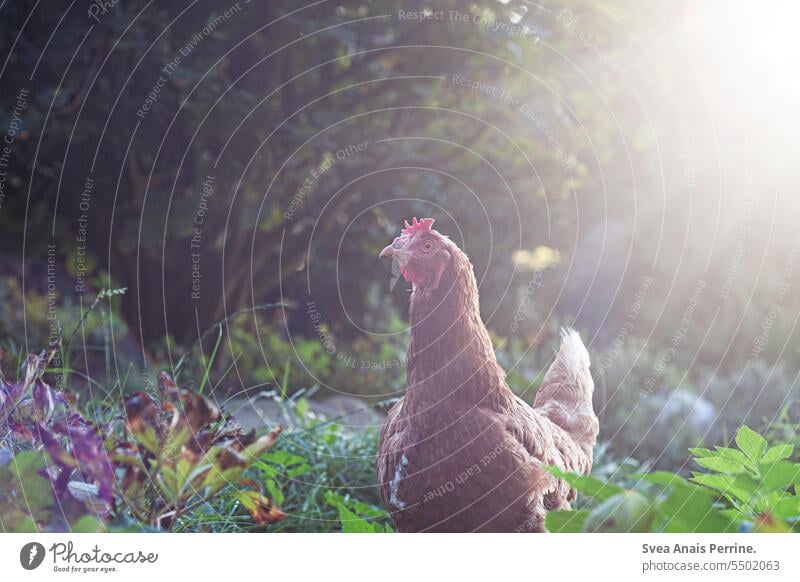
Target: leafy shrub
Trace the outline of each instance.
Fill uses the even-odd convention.
[[[788,461],[794,450],[794,444],[779,443],[769,448],[766,438],[743,425],[736,434],[735,440],[738,448],[718,447],[714,450],[702,448],[691,449],[696,463],[707,471],[695,471],[689,480],[665,470],[639,474],[639,481],[630,489],[594,477],[564,473],[555,468],[548,469],[555,475],[567,481],[574,488],[597,502],[597,506],[573,511],[555,511],[546,516],[547,529],[556,532],[590,531],[595,532],[672,532],[797,531],[800,526],[800,464]]]
[[[376,532],[391,531],[389,518],[379,499],[373,458],[378,444],[378,430],[349,430],[336,423],[334,419],[322,420],[309,411],[303,398],[283,398],[274,394],[276,401],[286,408],[285,415],[296,419],[282,435],[279,448],[270,451],[248,469],[247,476],[264,484],[270,496],[287,514],[288,518],[272,526],[271,531],[282,532]],[[249,518],[241,518],[228,497],[222,496],[200,511],[195,512],[179,526],[179,530],[237,532],[257,529]]]
[[[28,358],[20,381],[0,385],[0,422],[5,436],[1,442],[0,509],[3,527],[21,531],[41,529],[96,529],[108,521],[117,526],[132,525],[171,530],[177,519],[215,498],[223,491],[247,510],[256,524],[263,525],[278,522],[286,516],[261,490],[260,485],[245,477],[245,471],[275,444],[281,428],[258,438],[254,431],[246,433],[207,399],[191,391],[178,388],[166,373],[159,374],[159,399],[139,391],[125,399],[125,422],[118,418],[108,423],[92,424],[76,410],[74,396],[53,388],[42,379],[45,371],[59,347],[57,343],[41,354]]]

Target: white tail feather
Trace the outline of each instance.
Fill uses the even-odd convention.
[[[551,398],[561,401],[571,400],[577,397],[580,400],[591,399],[594,389],[594,384],[590,370],[590,359],[589,354],[578,332],[571,328],[566,328],[561,331],[562,342],[556,356],[555,360],[546,374],[536,397],[535,405],[541,405]]]
[[[565,370],[570,370],[574,372],[581,371],[587,371],[590,367],[590,359],[589,354],[578,332],[571,328],[562,328],[561,335],[562,342],[556,359],[563,365]]]

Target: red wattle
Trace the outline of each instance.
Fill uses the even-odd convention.
[[[414,268],[411,264],[401,268],[401,273],[405,280],[414,284],[419,285],[423,283],[426,279],[426,276],[424,272]]]

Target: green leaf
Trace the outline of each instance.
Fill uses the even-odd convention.
[[[695,459],[696,463],[705,468],[722,473],[730,475],[737,475],[743,472],[744,467],[741,463],[719,456],[721,457],[715,457],[699,458]]]
[[[753,505],[756,513],[762,513],[769,512],[780,503],[780,501],[788,496],[787,492],[779,489],[766,493],[762,490],[758,499]]]
[[[270,495],[277,505],[282,505],[284,500],[284,496],[280,486],[276,483],[274,479],[269,479],[265,481],[265,485]]]
[[[177,454],[184,445],[188,443],[192,436],[193,432],[189,426],[185,425],[183,426],[178,426],[170,430],[163,446],[162,456],[168,457],[172,457]]]
[[[800,515],[800,498],[795,496],[789,496],[787,495],[772,505],[772,512],[779,517],[783,519],[797,519]]]
[[[698,532],[708,533],[728,531],[733,531],[737,528],[730,519],[719,512],[714,506],[714,497],[708,490],[687,483],[687,487],[677,487],[671,490],[666,499],[658,507],[658,511],[664,517],[663,530],[668,533],[683,532]]]
[[[312,467],[308,464],[304,464],[299,466],[288,469],[285,475],[290,478],[295,478],[311,471]]]
[[[552,511],[546,514],[545,523],[547,530],[554,533],[579,533],[583,531],[583,527],[586,520],[589,515],[589,511],[585,510],[575,511],[563,511]]]
[[[280,465],[284,467],[289,467],[306,463],[307,461],[305,457],[288,452],[284,450],[272,450],[262,456],[262,460],[271,463]]]
[[[695,474],[691,481],[719,491],[732,498],[737,499],[745,503],[751,503],[755,495],[758,488],[758,483],[751,478],[745,475],[705,474]]]
[[[174,468],[166,464],[161,464],[159,475],[156,478],[156,482],[169,501],[171,501],[177,498],[180,489],[176,472],[175,472]]]
[[[767,441],[760,435],[746,426],[742,426],[735,436],[735,440],[740,449],[753,461],[759,462],[767,447]]]
[[[779,444],[768,449],[761,460],[761,463],[765,464],[789,458],[792,454],[795,446],[788,444]]]
[[[43,469],[47,466],[47,461],[42,451],[37,451],[31,450],[21,452],[16,455],[9,465],[16,475],[30,474],[34,474]]]
[[[343,506],[353,512],[365,517],[384,518],[388,515],[385,510],[373,506],[364,502],[352,499],[348,496],[346,497],[327,490],[324,496],[327,503],[336,508]]]
[[[43,451],[25,451],[18,454],[9,466],[12,476],[12,482],[21,507],[28,511],[35,513],[53,504],[53,492],[50,480],[40,474],[47,464]]]
[[[237,482],[244,471],[243,467],[236,466],[221,470],[217,465],[213,465],[208,471],[201,484],[201,488],[208,488],[207,496],[210,496],[226,485]]]
[[[20,497],[20,506],[34,513],[41,511],[54,503],[53,496],[52,486],[49,480],[39,475],[34,475],[25,477],[21,484],[17,486],[17,490]]]
[[[143,427],[139,430],[132,431],[134,437],[136,441],[151,453],[156,456],[159,456],[160,446],[160,439],[154,427],[148,425]]]
[[[547,471],[570,484],[576,490],[599,501],[603,501],[613,496],[625,492],[623,488],[609,483],[605,483],[591,476],[573,474],[564,472],[555,467],[551,466],[546,468]]]
[[[381,533],[384,531],[377,524],[371,523],[352,512],[343,505],[339,505],[339,515],[342,527],[344,533]]]
[[[726,447],[716,447],[717,450],[715,454],[710,456],[720,456],[739,463],[748,468],[754,471],[757,469],[757,464],[750,459],[743,453],[739,450]]]
[[[282,473],[278,467],[268,464],[262,461],[256,461],[253,466],[259,468],[264,478],[276,478],[282,475]]]
[[[765,465],[761,465],[761,471],[762,477],[761,484],[763,488],[769,491],[788,488],[800,479],[800,464],[796,464],[781,460]]]

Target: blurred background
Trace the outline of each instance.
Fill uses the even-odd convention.
[[[624,462],[682,469],[691,446],[724,442],[741,422],[772,431],[797,415],[800,218],[799,173],[800,38],[794,33],[800,7],[787,0],[759,4],[715,0],[591,1],[283,2],[279,1],[79,2],[59,10],[14,1],[1,6],[0,201],[0,336],[9,370],[26,351],[37,351],[60,334],[66,339],[58,374],[84,401],[118,405],[124,394],[153,385],[154,371],[163,369],[244,414],[277,414],[254,400],[295,399],[302,414],[347,415],[341,430],[376,430],[384,404],[404,392],[408,289],[376,256],[410,216],[429,216],[471,256],[480,285],[481,308],[513,390],[531,402],[564,324],[580,328],[592,352],[604,456],[612,470]]]

